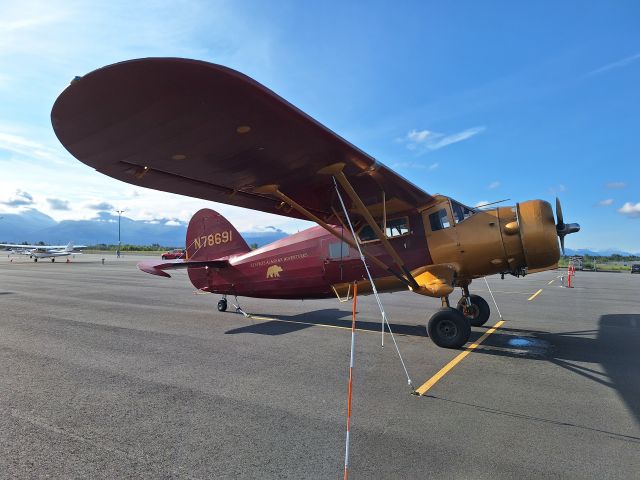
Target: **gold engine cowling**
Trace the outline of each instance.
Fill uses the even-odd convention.
[[[548,268],[557,264],[560,256],[557,233],[553,211],[551,206],[548,202],[540,200],[531,200],[516,204],[515,209],[507,207],[499,208],[500,225],[506,252],[512,267],[526,266],[529,271]]]

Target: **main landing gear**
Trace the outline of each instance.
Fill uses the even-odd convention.
[[[55,262],[55,258],[53,256],[51,259],[52,264],[53,263]]]
[[[468,286],[462,288],[463,290],[463,295],[457,304],[457,308],[469,321],[472,326],[482,326],[487,322],[490,316],[490,308],[487,302],[483,298],[478,295],[472,294],[469,293]]]
[[[436,345],[445,348],[461,348],[468,340],[471,332],[469,321],[457,310],[451,307],[443,307],[431,317],[428,322],[427,329],[429,336]]]
[[[436,345],[445,348],[459,348],[469,341],[471,330],[470,326],[481,326],[485,324],[489,318],[490,314],[490,308],[486,301],[481,297],[477,295],[470,294],[468,290],[468,286],[463,286],[463,295],[455,309],[450,306],[448,297],[442,297],[442,308],[429,319],[427,326],[427,331],[429,336]]]

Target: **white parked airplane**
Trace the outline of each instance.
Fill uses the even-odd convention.
[[[0,243],[0,247],[4,247],[8,248],[9,255],[15,254],[24,255],[29,255],[36,263],[39,259],[50,258],[53,263],[56,257],[75,255],[82,254],[75,249],[87,248],[85,245],[73,245],[73,242],[69,242],[66,246],[40,245],[30,245],[8,244]]]

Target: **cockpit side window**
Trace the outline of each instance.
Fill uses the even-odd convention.
[[[457,202],[451,201],[454,218],[455,218],[457,224],[461,222],[473,215],[475,212],[469,208]]]
[[[380,227],[387,238],[393,238],[409,234],[410,232],[408,217],[401,217],[399,218],[391,219],[387,220],[386,227],[385,229],[381,224]],[[358,237],[362,243],[379,240],[370,225],[366,224],[358,231]]]
[[[431,228],[433,232],[447,228],[451,226],[447,213],[445,209],[441,209],[429,215],[429,220]]]
[[[387,238],[391,238],[400,236],[405,235],[409,233],[409,225],[407,217],[403,217],[399,218],[393,219],[387,221],[386,229],[385,233]]]

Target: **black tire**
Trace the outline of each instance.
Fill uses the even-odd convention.
[[[218,301],[217,308],[219,312],[223,312],[227,310],[227,301],[226,299],[222,299]]]
[[[38,261],[38,260],[37,256],[36,258],[33,259],[35,263],[36,262]]]
[[[51,262],[54,263],[55,262],[55,258],[51,258]]]
[[[461,298],[457,305],[457,309],[467,318],[471,326],[482,326],[487,322],[490,316],[490,308],[487,302],[481,297],[472,293],[469,297],[472,305],[472,311],[467,314],[465,311],[465,302],[464,298]]]
[[[461,348],[469,339],[471,331],[469,322],[461,312],[451,307],[443,307],[430,318],[427,325],[427,331],[429,336],[434,343],[440,347],[447,348]]]

